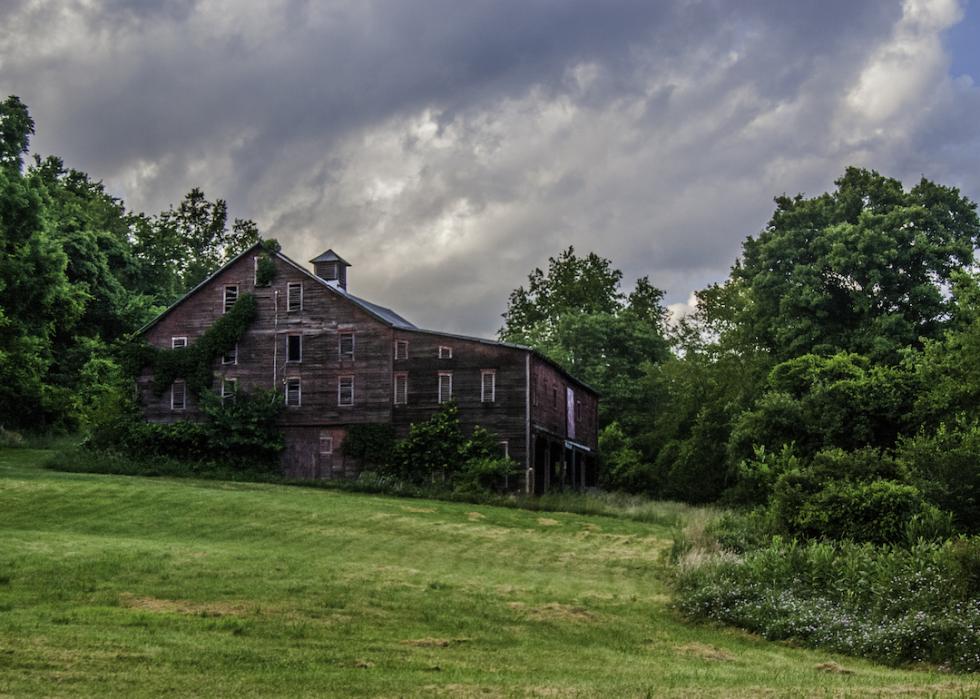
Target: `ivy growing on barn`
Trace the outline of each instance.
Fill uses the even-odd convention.
[[[263,253],[258,259],[256,273],[256,286],[263,287],[268,287],[275,278],[277,269],[273,257],[282,248],[277,240],[270,238],[262,241],[261,246]]]
[[[241,295],[232,308],[222,316],[193,344],[183,348],[169,349],[155,347],[141,340],[127,349],[125,363],[133,376],[137,375],[143,368],[150,366],[153,376],[152,390],[159,397],[177,379],[185,380],[188,391],[196,397],[213,386],[213,365],[223,355],[232,351],[257,316],[257,304],[254,294]]]

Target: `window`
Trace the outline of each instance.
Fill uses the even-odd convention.
[[[552,387],[552,403],[553,407],[557,407],[557,397],[558,395],[557,386],[553,384]]]
[[[341,360],[353,360],[354,356],[355,344],[354,333],[350,332],[344,332],[339,335],[339,355]]]
[[[481,373],[481,402],[490,403],[495,402],[495,370],[483,370]]]
[[[238,285],[226,285],[224,288],[224,307],[223,312],[226,313],[231,309],[236,302],[238,297]]]
[[[406,373],[394,373],[393,402],[397,405],[402,405],[407,403],[407,381],[408,377]]]
[[[171,389],[171,410],[180,411],[186,409],[186,383],[182,380],[173,382]]]
[[[286,378],[285,404],[289,407],[297,407],[301,406],[301,383],[300,378],[296,377]]]
[[[237,365],[238,361],[238,346],[237,342],[233,349],[222,356],[222,365]]]
[[[394,344],[394,360],[407,359],[408,357],[408,342],[404,340],[396,340]]]
[[[331,433],[321,430],[319,438],[319,453],[322,455],[331,455],[333,452],[333,439]]]
[[[340,376],[338,382],[338,406],[350,406],[354,404],[354,376]]]
[[[447,372],[440,372],[438,375],[438,403],[444,403],[452,400],[452,374]]]
[[[186,348],[188,344],[187,337],[172,337],[172,349],[182,348]]]
[[[287,337],[287,353],[286,362],[302,362],[302,335],[298,334],[289,334]]]
[[[507,440],[499,441],[500,453],[502,458],[509,458],[509,443]]]
[[[439,346],[438,351],[438,359],[452,359],[452,348],[447,346]]]
[[[237,378],[222,378],[221,393],[222,403],[229,401],[234,401],[237,391]]]
[[[302,283],[287,283],[287,312],[298,312],[302,310],[303,298],[303,288]]]

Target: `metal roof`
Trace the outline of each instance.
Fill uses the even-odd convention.
[[[332,249],[329,249],[309,261],[312,263],[325,262],[331,262],[335,261],[340,262],[349,267],[352,265],[335,253]]]

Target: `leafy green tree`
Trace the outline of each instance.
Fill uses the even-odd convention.
[[[734,310],[734,322],[747,339],[783,360],[809,353],[854,352],[887,361],[897,361],[899,349],[920,344],[920,338],[938,338],[952,313],[952,302],[944,292],[956,272],[971,266],[980,231],[975,205],[954,188],[941,186],[924,179],[907,192],[898,181],[864,169],[848,168],[833,192],[812,198],[777,196],[775,213],[763,232],[744,241],[742,261],[731,270],[732,295],[746,301]]]

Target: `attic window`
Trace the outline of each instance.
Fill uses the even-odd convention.
[[[403,405],[407,403],[407,383],[408,377],[407,373],[395,373],[393,379],[393,401],[395,405]]]
[[[182,348],[186,348],[188,344],[187,337],[172,337],[172,349]]]
[[[233,349],[222,356],[222,365],[237,365],[238,361],[238,344],[236,343]]]
[[[286,378],[285,403],[287,407],[297,407],[301,406],[301,385],[300,378],[296,377]]]
[[[452,347],[446,346],[439,346],[438,351],[438,359],[451,359],[453,355]]]
[[[495,370],[483,370],[481,373],[481,402],[487,403],[491,403],[495,402]]]
[[[355,342],[354,333],[350,332],[344,332],[339,335],[339,355],[341,360],[354,360]]]
[[[223,312],[226,313],[231,309],[236,302],[238,297],[238,285],[227,285],[224,287],[223,308]]]
[[[286,362],[302,362],[302,335],[298,334],[289,334],[287,337],[287,353]]]
[[[296,283],[287,283],[287,312],[297,312],[302,311],[303,303],[303,284],[298,282]]]
[[[402,340],[396,340],[394,344],[394,360],[407,359],[408,357],[408,341]]]
[[[440,372],[438,375],[438,403],[445,403],[452,400],[452,373],[448,372]]]

